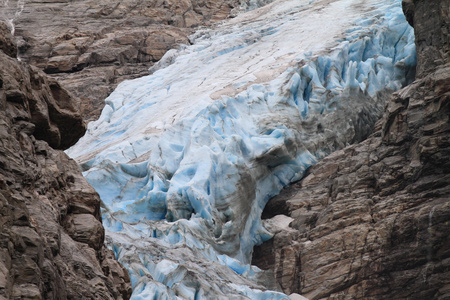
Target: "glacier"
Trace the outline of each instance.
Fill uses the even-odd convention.
[[[242,13],[210,29],[199,29],[191,38],[191,44],[168,52],[150,71],[151,75],[121,83],[105,101],[106,105],[99,119],[89,124],[87,134],[74,146],[66,152],[79,162],[88,181],[98,192],[102,200],[102,212],[107,244],[130,273],[133,287],[132,299],[290,299],[282,293],[270,273],[250,265],[253,247],[273,237],[271,226],[264,226],[261,215],[267,201],[289,183],[300,179],[309,167],[331,152],[361,140],[369,134],[382,113],[386,96],[413,80],[416,60],[413,29],[407,24],[402,12],[400,0],[365,1],[349,0],[276,0],[262,7]]]

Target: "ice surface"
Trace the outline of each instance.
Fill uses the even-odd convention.
[[[108,244],[129,271],[132,279],[134,299],[183,299],[214,298],[287,299],[285,295],[275,291],[277,285],[267,273],[249,265],[253,247],[273,236],[263,225],[260,216],[267,201],[289,183],[301,178],[307,168],[329,153],[368,136],[383,109],[385,94],[399,88],[413,78],[416,59],[412,29],[403,18],[400,0],[366,1],[349,0],[319,1],[279,0],[225,22],[213,30],[201,30],[191,37],[192,45],[168,52],[161,62],[151,69],[152,75],[124,82],[106,99],[106,105],[99,120],[89,124],[88,133],[67,153],[80,162],[87,179],[99,193],[104,204],[103,215]],[[273,228],[285,226],[283,218],[272,222]]]

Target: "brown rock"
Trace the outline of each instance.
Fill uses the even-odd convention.
[[[448,37],[450,29],[450,23],[448,17],[450,13],[450,4],[446,1],[437,1],[439,0],[425,1],[416,0],[405,2],[404,6],[407,11],[406,14],[408,21],[414,25],[416,39],[418,67],[417,68],[417,76],[421,77],[426,75],[437,67],[449,61],[450,57],[449,49],[450,47],[450,41]]]
[[[117,1],[92,1],[88,0],[78,1],[25,1],[22,9],[18,0],[12,0],[0,5],[5,19],[13,19],[16,38],[19,42],[19,55],[21,59],[38,67],[59,80],[61,84],[80,99],[79,105],[85,120],[92,120],[98,117],[104,105],[103,101],[121,81],[147,75],[148,69],[170,49],[189,42],[188,36],[193,32],[193,28],[202,25],[208,25],[228,17],[232,9],[240,4],[240,0],[200,1],[187,0]]]
[[[274,274],[285,292],[302,294],[310,299],[450,299],[450,199],[450,71],[449,42],[450,2],[443,0],[426,1],[425,0],[405,1],[404,6],[408,18],[415,28],[418,53],[418,77],[415,82],[393,95],[386,108],[383,119],[379,121],[373,134],[363,142],[343,149],[332,154],[310,169],[304,179],[288,188],[268,204],[270,211],[275,206],[293,219],[288,230],[277,233],[272,241],[256,248],[253,262],[265,268],[282,271]]]
[[[72,99],[66,90],[62,89],[60,85],[53,79],[45,79],[42,73],[35,68],[24,64],[20,64],[14,59],[7,56],[2,51],[2,67],[4,68],[0,78],[1,82],[1,87],[4,92],[5,102],[10,104],[9,111],[14,118],[23,120],[22,125],[28,127],[30,132],[38,139],[46,141],[53,147],[57,149],[66,149],[75,143],[85,132],[85,126],[81,117],[73,103]]]
[[[65,222],[65,228],[69,235],[76,241],[87,244],[91,247],[97,250],[101,249],[103,247],[104,235],[104,229],[100,221],[99,221],[91,214],[72,214],[68,216]]]
[[[70,94],[52,79],[47,78],[41,71],[22,63],[0,51],[0,299],[127,299],[131,294],[130,281],[126,272],[103,245],[104,233],[100,217],[100,199],[91,186],[84,180],[76,163],[63,152],[53,148],[64,149],[75,143],[85,131],[85,126]],[[6,37],[1,44],[13,46],[8,28],[0,23],[0,37]],[[14,53],[13,49],[9,49],[8,54]],[[110,266],[108,270],[103,266]]]

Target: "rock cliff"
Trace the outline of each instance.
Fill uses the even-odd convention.
[[[8,20],[18,41],[20,58],[40,68],[60,81],[63,86],[79,98],[83,117],[89,121],[97,118],[104,105],[103,101],[121,81],[146,75],[150,66],[157,61],[170,49],[180,44],[189,44],[188,35],[193,34],[193,28],[202,25],[210,25],[229,16],[233,8],[237,8],[241,1],[237,0],[222,0],[218,1],[204,0],[199,1],[187,0],[122,0],[118,1],[96,0],[71,1],[67,0],[55,1],[42,0],[34,1],[11,0],[1,5],[0,18]]]
[[[411,0],[403,2],[404,10],[410,24],[414,26],[418,53],[417,78],[412,84],[394,94],[386,106],[384,116],[378,123],[372,135],[363,142],[335,152],[310,169],[304,179],[292,185],[270,201],[265,210],[266,224],[278,224],[280,218],[290,223],[289,227],[271,226],[276,233],[273,239],[254,250],[253,262],[264,269],[272,269],[285,293],[299,293],[311,299],[450,299],[450,169],[450,44],[450,2],[443,0]]]
[[[82,176],[76,163],[61,150],[73,145],[85,132],[85,126],[70,94],[54,80],[49,78],[39,70],[17,60],[15,43],[7,26],[0,22],[0,299],[128,299],[131,293],[131,286],[127,272],[115,261],[112,252],[104,247],[104,230],[101,223],[99,197]]]

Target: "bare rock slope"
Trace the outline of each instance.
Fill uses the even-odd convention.
[[[386,107],[384,117],[379,122],[374,132],[367,140],[334,153],[310,169],[306,177],[283,191],[280,195],[271,200],[266,208],[266,218],[270,218],[276,214],[285,214],[293,219],[287,229],[279,230],[273,239],[255,249],[253,262],[264,269],[273,269],[280,284],[286,293],[299,293],[310,299],[450,299],[450,73],[450,2],[443,0],[404,0],[404,10],[410,24],[414,25],[418,52],[417,78],[412,84],[393,95]]]
[[[127,272],[114,259],[114,254],[103,245],[104,235],[100,214],[100,200],[97,194],[82,176],[76,163],[61,150],[73,145],[85,132],[85,125],[68,92],[38,69],[17,61],[14,41],[6,25],[0,22],[0,299],[128,299],[131,293],[131,286]]]
[[[148,68],[169,50],[180,44],[189,44],[188,35],[193,33],[193,28],[203,25],[210,25],[229,16],[242,1],[236,0],[153,0],[149,1],[137,0],[87,0],[77,1],[61,0],[57,1],[39,0],[34,1],[10,0],[1,5],[0,18],[8,20],[18,41],[20,58],[38,67],[59,80],[63,86],[79,98],[83,118],[90,121],[98,117],[104,105],[103,101],[121,81],[138,77],[148,74]]]

